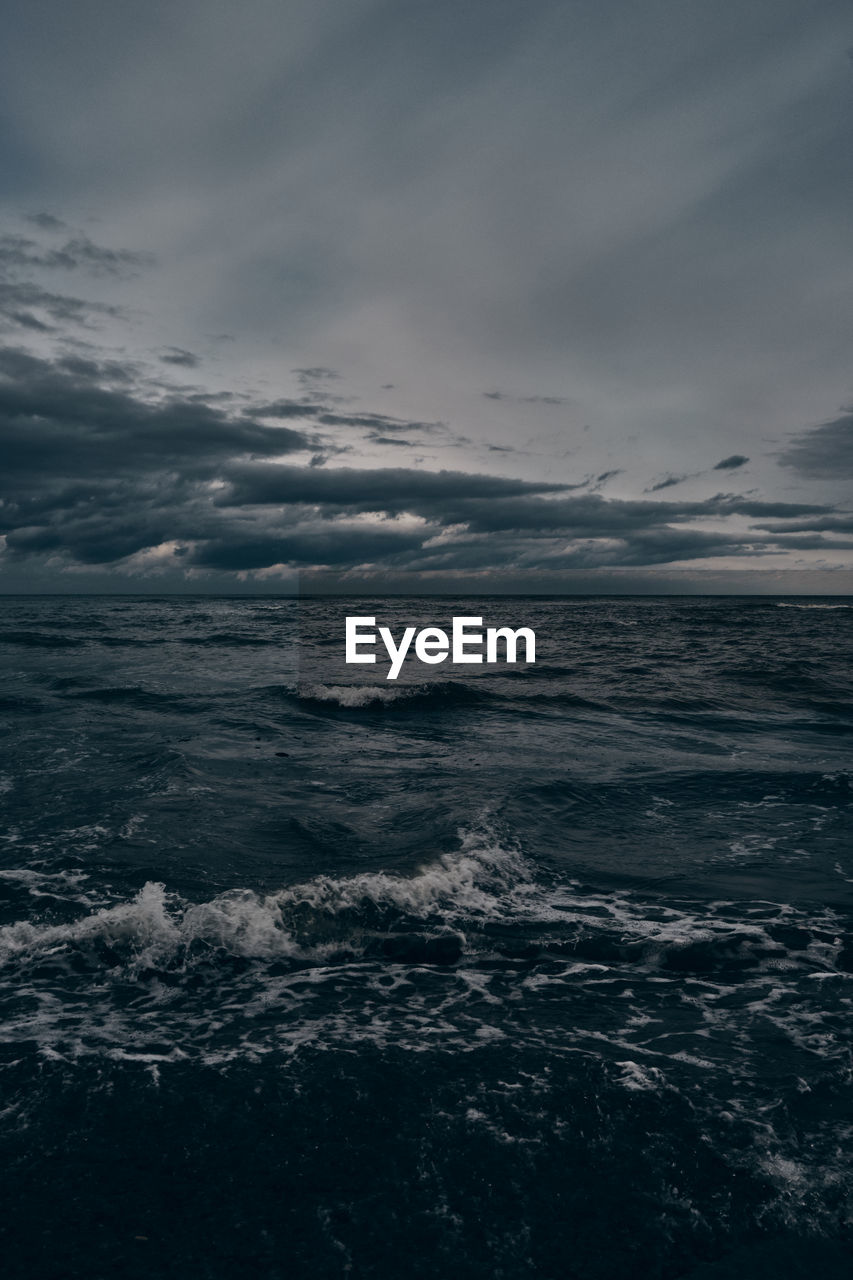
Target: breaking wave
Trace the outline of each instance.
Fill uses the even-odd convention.
[[[158,882],[149,882],[130,900],[106,906],[69,923],[54,924],[23,921],[0,928],[0,964],[60,954],[64,949],[97,946],[123,950],[135,969],[175,963],[202,949],[221,949],[234,956],[264,960],[288,958],[301,963],[327,962],[345,950],[350,954],[369,952],[374,935],[429,925],[437,929],[439,940],[452,923],[504,918],[512,895],[529,882],[529,873],[520,854],[473,833],[465,833],[458,853],[444,855],[408,877],[379,871],[342,878],[323,876],[263,896],[249,889],[231,889],[206,902],[191,904]],[[459,950],[437,942],[431,950],[439,957]],[[416,952],[428,940],[412,937]],[[28,878],[29,892],[36,872],[17,873]],[[53,893],[58,877],[49,877]]]
[[[460,832],[460,848],[423,865],[410,875],[379,871],[340,877],[324,875],[264,895],[247,888],[233,888],[203,902],[191,902],[157,882],[147,882],[132,898],[103,904],[71,920],[27,919],[0,927],[0,968],[7,976],[27,973],[46,964],[56,971],[81,965],[136,977],[232,962],[276,964],[282,972],[377,963],[475,967],[483,964],[545,966],[530,982],[551,984],[555,962],[559,972],[607,971],[624,976],[675,975],[730,983],[772,977],[844,978],[853,971],[853,934],[848,921],[831,909],[809,912],[778,903],[660,904],[636,893],[596,890],[572,880],[542,878],[513,843],[500,841],[488,828]],[[29,895],[91,908],[84,876],[68,874],[41,877],[36,871],[4,872],[7,881],[22,880]]]
[[[542,1153],[576,1091],[575,1127],[589,1124],[588,1080],[595,1080],[596,1106],[606,1133],[632,1123],[665,1124],[669,1142],[692,1142],[763,1191],[753,1211],[771,1225],[831,1232],[836,1204],[850,1178],[849,1160],[822,1121],[812,1117],[810,1095],[847,1088],[851,1047],[848,1012],[853,953],[849,920],[837,911],[764,901],[695,903],[594,887],[537,869],[516,843],[486,825],[460,832],[459,846],[406,874],[380,870],[345,876],[322,875],[264,894],[243,887],[194,903],[152,880],[130,898],[98,903],[85,872],[7,871],[4,882],[45,903],[42,914],[0,928],[0,1041],[16,1064],[35,1052],[45,1071],[71,1072],[73,1080],[125,1066],[147,1074],[155,1091],[197,1067],[228,1082],[233,1072],[285,1061],[297,1095],[340,1054],[378,1053],[391,1062],[447,1053],[469,1081],[495,1075],[487,1095],[471,1086],[464,1110],[465,1129],[496,1148]],[[750,1097],[764,1095],[768,1037],[787,1063],[784,1085],[773,1076],[770,1103],[756,1120]],[[74,919],[52,920],[57,900],[75,912]],[[472,1053],[483,1066],[459,1066]]]
[[[382,710],[390,708],[424,708],[476,702],[486,696],[470,686],[458,681],[436,681],[407,684],[329,685],[320,683],[303,685],[298,692],[299,702],[330,705],[348,710]]]

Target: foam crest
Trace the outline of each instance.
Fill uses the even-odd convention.
[[[61,951],[69,947],[105,947],[129,951],[131,967],[156,967],[184,961],[200,949],[220,949],[236,957],[322,962],[344,948],[361,954],[377,934],[389,936],[393,927],[415,922],[442,934],[451,921],[501,917],[501,898],[513,884],[526,882],[530,876],[520,854],[478,835],[462,833],[462,848],[425,865],[410,877],[381,872],[338,878],[324,876],[262,896],[248,889],[229,890],[204,903],[190,904],[158,883],[149,881],[130,901],[103,908],[70,923],[52,925],[23,921],[0,928],[0,964]]]
[[[462,833],[462,850],[443,855],[433,862],[422,866],[414,876],[408,877],[382,872],[361,874],[341,879],[323,876],[278,892],[274,898],[283,914],[291,907],[309,907],[315,911],[333,915],[362,910],[366,906],[381,909],[394,909],[421,920],[428,920],[439,913],[444,920],[458,916],[494,917],[502,914],[501,897],[515,885],[529,883],[530,871],[518,850],[508,850],[476,833]]]
[[[101,909],[72,923],[57,925],[42,925],[24,921],[0,928],[0,965],[35,952],[42,955],[60,950],[70,945],[84,946],[99,943],[107,946],[130,945],[140,961],[151,963],[160,962],[173,953],[180,941],[181,933],[179,924],[169,909],[168,896],[162,883],[148,882],[131,901]]]
[[[0,870],[0,884],[5,884],[11,889],[17,886],[34,898],[44,898],[59,897],[86,904],[90,903],[90,895],[84,892],[84,886],[90,877],[82,871],[63,871],[50,873],[39,869],[26,868]]]
[[[195,944],[222,949],[236,956],[260,958],[295,955],[301,951],[291,936],[281,927],[280,914],[273,898],[264,899],[248,890],[229,891],[203,904],[188,905],[176,895],[167,894],[164,884],[148,881],[132,900],[99,910],[69,924],[43,925],[22,921],[0,929],[0,965],[29,957],[39,958],[70,948],[103,947],[129,952],[130,968],[165,966],[185,958]]]
[[[298,690],[299,701],[325,704],[349,710],[374,709],[393,707],[432,705],[477,701],[484,695],[459,680],[439,679],[414,683],[352,685],[315,683],[302,685]]]
[[[619,1073],[618,1080],[622,1087],[633,1092],[657,1092],[666,1086],[666,1078],[663,1072],[657,1067],[640,1064],[631,1060],[627,1060],[619,1064]]]
[[[299,692],[300,700],[305,700],[333,704],[346,709],[359,709],[371,706],[381,706],[410,699],[413,691],[411,687],[399,687],[387,688],[377,685],[335,685],[314,684],[303,686]]]
[[[208,902],[188,907],[180,923],[181,944],[188,947],[196,942],[220,948],[232,954],[248,958],[268,959],[278,957],[302,958],[306,953],[287,930],[282,927],[281,914],[277,906],[274,895],[263,898],[248,890],[234,890],[220,895]]]

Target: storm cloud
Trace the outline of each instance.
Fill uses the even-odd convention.
[[[5,194],[0,203],[0,532],[0,584],[70,586],[83,565],[119,584],[166,573],[173,585],[272,581],[281,567],[446,582],[551,574],[555,587],[576,570],[705,572],[851,570],[852,410],[848,343],[853,299],[841,286],[849,257],[850,22],[832,0],[705,4],[658,0],[596,4],[354,0],[247,0],[239,9],[180,0],[127,12],[100,0],[76,9],[51,0],[9,13],[0,58],[5,130],[0,135]]]
[[[575,484],[451,470],[315,466],[316,424],[340,417],[309,405],[304,429],[269,421],[271,404],[239,405],[149,386],[136,367],[76,356],[47,359],[17,348],[0,352],[0,444],[5,462],[0,519],[7,561],[51,558],[55,564],[132,569],[166,563],[185,572],[254,573],[276,566],[442,573],[532,568],[647,566],[782,553],[785,547],[853,546],[850,518],[821,503],[791,503],[723,493],[696,501],[673,502],[608,498]],[[371,430],[376,416],[366,413],[348,424]]]
[[[741,468],[750,461],[748,456],[736,454],[725,458],[716,463],[713,470],[732,470]]]
[[[790,468],[804,476],[821,479],[849,478],[853,477],[853,409],[846,409],[836,418],[812,429],[800,433],[780,455],[779,460],[782,465]]]
[[[149,265],[153,260],[150,254],[137,251],[111,249],[95,244],[86,236],[81,235],[67,240],[58,247],[47,247],[26,236],[6,235],[0,237],[0,270],[6,271],[24,268],[45,268],[49,270],[82,271],[92,274],[122,275]]]

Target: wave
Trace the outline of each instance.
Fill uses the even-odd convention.
[[[728,977],[747,970],[819,968],[827,972],[850,972],[853,941],[831,909],[810,917],[778,903],[745,907],[730,903],[661,905],[629,892],[598,892],[569,881],[543,881],[516,846],[504,844],[487,828],[460,832],[460,848],[423,865],[412,875],[372,871],[347,877],[322,876],[263,895],[245,887],[228,890],[205,902],[191,903],[158,882],[147,882],[135,896],[62,923],[20,921],[0,928],[0,965],[28,964],[81,952],[97,965],[119,966],[134,972],[186,967],[218,957],[244,961],[285,962],[296,968],[380,959],[410,963],[454,963],[459,960],[568,958],[608,966]],[[57,881],[50,876],[49,893],[57,894]]]
[[[463,682],[451,681],[437,681],[412,684],[327,685],[320,683],[302,685],[296,694],[299,702],[331,705],[348,710],[400,708],[450,705],[482,701],[486,696]]]
[[[421,955],[440,962],[451,955],[458,959],[464,939],[450,933],[452,920],[501,917],[500,895],[530,879],[521,855],[473,833],[462,834],[462,849],[426,865],[411,877],[381,872],[342,878],[323,876],[262,896],[249,889],[230,889],[207,902],[190,904],[157,882],[147,882],[132,900],[105,907],[70,923],[46,924],[23,921],[0,928],[0,965],[58,954],[67,949],[108,948],[108,961],[122,959],[132,969],[156,968],[184,962],[203,951],[220,950],[234,957],[265,960],[289,959],[302,964],[378,954]],[[433,935],[423,933],[423,926],[432,926]]]
[[[150,881],[131,898],[90,906],[91,881],[35,874],[20,886],[27,894],[65,896],[76,917],[56,922],[56,902],[42,896],[43,914],[0,928],[0,1040],[20,1059],[29,1052],[73,1068],[93,1059],[140,1063],[153,1074],[195,1061],[220,1072],[271,1054],[288,1060],[318,1050],[351,1054],[363,1047],[394,1053],[474,1053],[511,1045],[513,1054],[531,1052],[561,1079],[568,1060],[601,1065],[622,1093],[658,1095],[680,1089],[704,1115],[731,1108],[732,1045],[741,1079],[758,1080],[766,1070],[768,1035],[795,1077],[849,1071],[848,1008],[853,940],[838,914],[764,902],[667,902],[546,877],[516,847],[486,826],[460,833],[460,846],[407,874],[375,872],[345,876],[324,875],[265,894],[240,887],[194,903]]]

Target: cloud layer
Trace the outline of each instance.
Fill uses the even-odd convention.
[[[385,581],[568,580],[577,573],[808,571],[853,569],[850,520],[851,401],[849,253],[850,18],[836,2],[624,0],[530,1],[246,0],[239,8],[179,0],[126,10],[100,0],[73,7],[46,0],[9,14],[0,48],[0,336],[1,586],[85,582],[253,583],[307,569]]]
[[[381,416],[343,413],[320,404],[289,401],[242,403],[154,384],[126,365],[72,355],[45,357],[18,348],[0,352],[0,445],[5,463],[0,518],[7,567],[34,559],[62,570],[86,566],[121,572],[255,573],[275,569],[333,569],[432,575],[697,564],[721,556],[747,559],[804,549],[853,548],[853,518],[824,503],[774,501],[722,492],[697,501],[611,499],[594,490],[600,476],[580,485],[459,471],[309,465],[337,448],[323,432],[326,427],[371,437]],[[824,457],[828,427],[819,427],[790,446],[799,465],[813,466],[813,451]],[[396,423],[400,430],[423,431],[429,423]],[[727,459],[725,471],[746,461]]]

